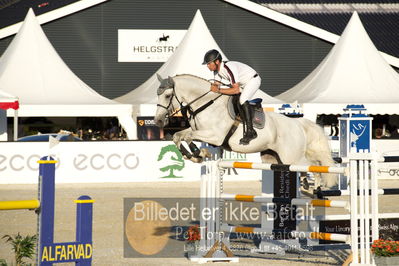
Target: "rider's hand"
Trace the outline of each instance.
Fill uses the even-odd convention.
[[[211,91],[214,92],[220,92],[219,89],[220,89],[220,85],[217,83],[212,83],[211,86]]]
[[[237,94],[239,92],[240,88],[240,84],[239,83],[235,83],[231,85],[231,89],[232,87],[236,92],[237,90]]]

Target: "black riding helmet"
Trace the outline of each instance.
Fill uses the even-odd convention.
[[[222,61],[222,56],[220,52],[214,49],[213,49],[211,50],[210,50],[205,54],[203,63],[202,64],[204,65],[214,61],[218,59],[221,61]]]

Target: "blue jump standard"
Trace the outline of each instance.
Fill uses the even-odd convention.
[[[92,236],[92,228],[93,200],[88,196],[80,196],[75,202],[77,203],[76,224],[76,242],[54,243],[54,215],[55,193],[55,161],[51,158],[43,157],[39,162],[40,166],[39,171],[39,196],[40,206],[38,218],[39,220],[39,233],[37,259],[39,265],[51,265],[55,263],[75,262],[78,265],[91,265],[93,251]]]

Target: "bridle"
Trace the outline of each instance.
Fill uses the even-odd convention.
[[[194,109],[190,106],[211,92],[210,90],[201,95],[185,105],[184,105],[182,101],[179,100],[176,94],[175,87],[173,86],[169,86],[161,87],[160,85],[157,92],[158,96],[163,94],[166,90],[173,89],[172,96],[167,106],[161,105],[162,104],[157,104],[157,106],[161,107],[167,110],[167,114],[166,116],[169,120],[169,117],[173,116],[179,112],[180,111],[185,119],[192,120],[194,120],[195,124],[195,128],[196,126],[197,128],[195,120],[196,115],[204,110],[212,104],[213,104],[215,100],[216,100],[222,96],[222,94],[219,95],[198,108],[197,110],[192,110]],[[169,109],[172,104],[174,97],[180,106],[180,108],[176,110],[171,114],[169,114]],[[189,113],[190,117],[186,114]]]
[[[176,95],[174,86],[170,86],[172,87],[159,87],[158,92],[157,91],[158,96],[163,94],[166,90],[172,89],[173,90],[172,95],[169,102],[167,106],[161,105],[162,104],[158,104],[156,105],[167,110],[167,116],[169,117],[174,115],[177,113],[184,107],[182,102],[178,99]],[[171,114],[169,114],[169,109],[172,104],[172,102],[174,98],[175,98],[178,103],[179,103],[180,107],[181,108],[176,110]]]

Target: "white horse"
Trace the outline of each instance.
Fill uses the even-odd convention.
[[[199,150],[192,141],[202,141],[213,145],[226,147],[238,153],[251,153],[260,152],[262,161],[266,163],[278,163],[302,165],[306,164],[332,166],[334,165],[327,139],[321,127],[305,118],[290,118],[282,114],[271,112],[265,112],[265,125],[263,129],[256,129],[258,136],[247,145],[240,145],[239,141],[243,134],[243,126],[232,119],[228,112],[229,99],[231,96],[210,92],[210,81],[191,75],[184,74],[163,79],[158,75],[161,84],[157,91],[158,97],[158,102],[155,120],[156,124],[160,127],[167,125],[169,116],[181,109],[188,109],[190,128],[174,133],[173,140],[176,145],[186,157],[194,162],[201,162],[204,158],[209,156],[209,152],[205,149]],[[337,184],[337,174],[322,174],[321,186],[329,188]],[[193,154],[189,152],[181,145],[183,141],[187,142]],[[237,127],[233,134],[228,132]]]

